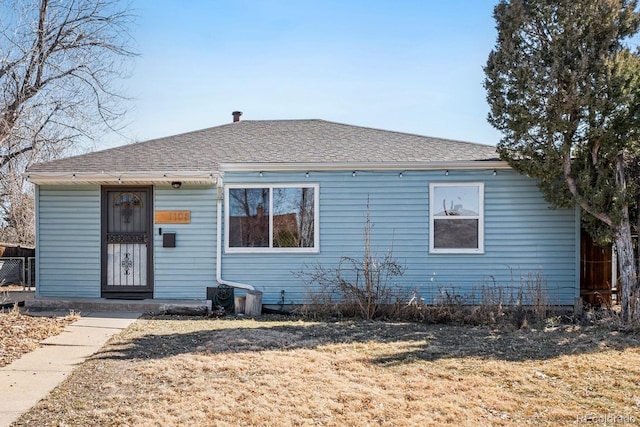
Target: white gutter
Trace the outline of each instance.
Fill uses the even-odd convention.
[[[173,181],[180,181],[186,184],[206,184],[223,175],[223,171],[293,171],[306,170],[319,171],[368,170],[373,171],[412,170],[416,171],[443,170],[478,170],[511,169],[507,162],[494,160],[480,161],[471,161],[397,162],[368,162],[318,163],[221,163],[218,171],[205,172],[201,171],[182,171],[166,172],[150,171],[122,172],[117,171],[89,172],[27,172],[22,175],[30,182],[36,184],[95,184],[114,183],[125,184],[129,183],[168,184]]]
[[[23,177],[27,178],[28,181],[35,184],[54,184],[58,183],[73,184],[98,183],[103,183],[107,182],[125,184],[135,182],[143,182],[153,184],[169,183],[175,181],[179,181],[183,183],[211,183],[222,174],[216,171],[205,172],[199,171],[162,172],[154,171],[120,172],[119,171],[105,172],[38,172],[37,171],[23,173]]]
[[[217,216],[216,231],[217,235],[216,237],[217,241],[216,254],[216,280],[219,284],[252,291],[256,289],[253,286],[246,284],[225,280],[222,277],[222,247],[223,243],[222,238],[222,213],[223,191],[223,182],[222,177],[218,177],[217,182]]]
[[[222,171],[289,171],[310,170],[317,171],[368,170],[372,171],[381,170],[407,170],[421,171],[438,170],[481,170],[504,169],[512,169],[507,162],[496,160],[460,161],[409,162],[364,162],[326,163],[220,163],[218,168]]]

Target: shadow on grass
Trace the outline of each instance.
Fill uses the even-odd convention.
[[[130,360],[159,359],[183,354],[198,353],[206,354],[281,351],[304,349],[326,350],[331,347],[367,343],[367,357],[370,363],[391,365],[423,360],[428,361],[453,358],[473,358],[512,361],[547,360],[566,355],[585,354],[640,347],[639,335],[595,327],[563,326],[541,330],[496,331],[484,327],[433,325],[419,323],[346,321],[335,322],[253,320],[221,320],[166,317],[154,319],[167,322],[162,331],[155,332],[151,325],[148,333],[128,338],[124,335],[93,356],[92,359]],[[177,322],[175,330],[180,330],[179,322],[197,322],[184,332],[171,332],[170,322]]]

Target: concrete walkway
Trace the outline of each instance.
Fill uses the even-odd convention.
[[[68,376],[75,366],[79,365],[88,357],[100,350],[107,340],[134,322],[142,313],[83,313],[81,319],[66,327],[61,334],[42,341],[43,346],[0,369],[0,427],[8,426],[43,398]]]

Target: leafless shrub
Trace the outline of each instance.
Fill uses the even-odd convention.
[[[472,288],[470,292],[461,292],[454,286],[440,286],[437,293],[433,298],[433,305],[425,305],[421,308],[423,321],[434,323],[481,325],[511,325],[517,329],[526,327],[532,322],[537,323],[545,321],[551,312],[551,308],[548,289],[544,275],[539,271],[520,276],[519,283],[514,280],[508,284],[498,284],[493,276],[489,281]]]
[[[322,265],[315,265],[295,273],[297,277],[301,278],[308,290],[310,304],[302,310],[308,312],[312,307],[317,313],[330,314],[351,317],[360,317],[367,320],[375,318],[396,316],[402,300],[402,292],[399,288],[392,285],[392,278],[403,275],[405,267],[393,258],[392,248],[381,258],[374,255],[371,249],[371,232],[373,225],[371,221],[369,200],[367,200],[366,213],[364,232],[363,254],[362,259],[346,256],[340,258],[336,267],[326,267]]]
[[[524,285],[526,290],[527,300],[532,310],[535,319],[545,319],[549,313],[550,301],[546,278],[544,276],[540,271],[535,272],[529,272],[524,279]]]
[[[639,331],[638,327],[633,325],[629,325],[622,321],[620,306],[614,306],[609,299],[601,298],[596,305],[588,305],[584,306],[581,315],[575,319],[575,323],[577,323],[589,326],[601,326],[607,329],[626,331]]]
[[[405,269],[394,257],[391,249],[381,259],[371,253],[371,223],[368,201],[364,233],[364,251],[362,259],[347,256],[341,257],[334,268],[317,264],[294,273],[307,287],[308,301],[300,310],[301,314],[311,317],[359,317],[365,319],[384,318],[436,323],[484,325],[503,325],[509,322],[518,329],[525,327],[531,322],[543,322],[550,312],[549,293],[546,280],[541,271],[531,272],[506,285],[497,283],[493,276],[490,281],[474,288],[469,292],[460,292],[453,286],[440,286],[431,304],[426,304],[424,299],[417,290],[408,291],[392,284],[393,278],[402,275]]]
[[[341,257],[336,268],[315,265],[309,270],[304,270],[297,273],[298,277],[302,278],[308,290],[309,301],[302,310],[307,313],[352,317],[360,317],[364,319],[370,319],[384,317],[396,317],[402,300],[400,288],[391,285],[390,280],[394,277],[403,274],[404,267],[394,260],[390,252],[381,259],[365,256],[362,260],[350,257]]]

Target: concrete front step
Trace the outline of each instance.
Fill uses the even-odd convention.
[[[25,301],[24,308],[29,311],[58,311],[63,310],[67,311],[84,312],[139,312],[159,314],[207,315],[211,310],[211,300],[164,300],[154,299],[134,300],[91,298],[48,298],[37,298]]]

